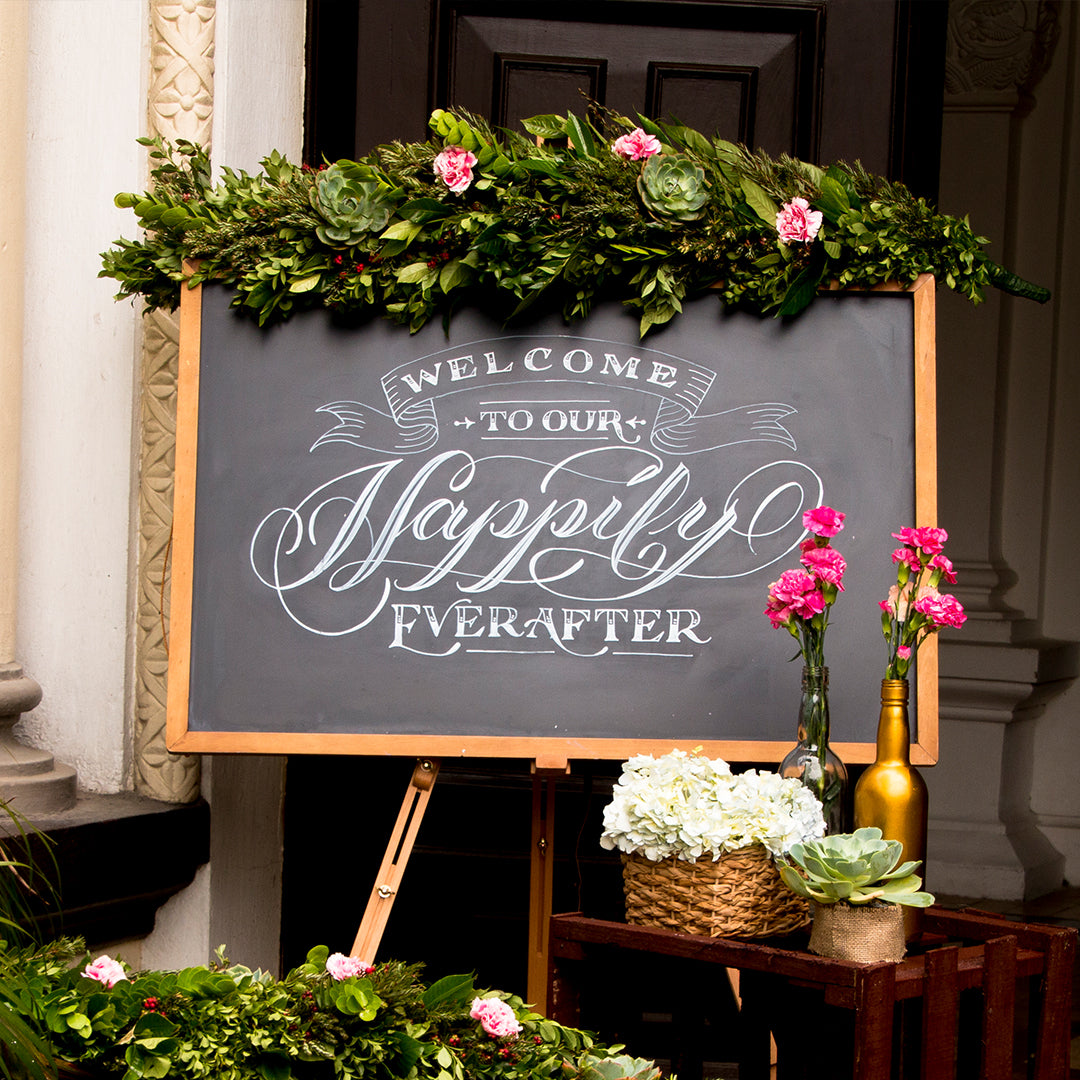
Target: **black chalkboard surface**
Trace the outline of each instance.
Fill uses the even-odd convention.
[[[412,334],[382,320],[346,327],[319,310],[264,331],[229,308],[226,291],[213,287],[184,293],[169,691],[169,746],[178,750],[616,758],[683,745],[735,760],[778,760],[794,741],[800,676],[794,641],[763,616],[768,584],[798,561],[802,511],[823,502],[847,512],[847,527],[833,542],[850,564],[827,636],[834,741],[847,761],[871,761],[885,657],[877,607],[893,578],[890,532],[934,521],[933,283],[926,279],[909,291],[827,294],[791,323],[726,312],[711,296],[692,301],[673,323],[640,342],[635,317],[618,305],[598,308],[583,324],[568,326],[556,317],[506,329],[473,310]],[[920,652],[916,761],[936,760],[936,651]]]

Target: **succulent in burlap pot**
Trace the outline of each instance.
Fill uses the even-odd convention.
[[[849,834],[839,834],[792,845],[778,871],[789,890],[813,903],[814,915],[809,948],[820,955],[864,962],[899,961],[906,953],[902,907],[928,908],[935,900],[931,893],[921,891],[922,878],[914,873],[919,861],[900,862],[903,848],[899,841],[882,839],[880,828],[866,827]]]

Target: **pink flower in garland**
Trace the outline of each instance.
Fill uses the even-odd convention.
[[[340,981],[348,978],[368,975],[373,969],[371,965],[359,958],[347,956],[339,952],[328,956],[325,966],[327,971],[335,981]]]
[[[514,1038],[523,1030],[512,1008],[504,1001],[497,997],[491,996],[483,999],[477,997],[473,1001],[469,1016],[480,1021],[482,1029],[490,1036],[496,1038]]]
[[[811,209],[806,199],[798,197],[784,204],[776,217],[776,226],[779,238],[783,243],[804,242],[812,242],[819,232],[823,218],[822,212]]]
[[[628,160],[636,161],[645,159],[661,151],[661,145],[658,139],[654,136],[646,134],[642,128],[638,127],[631,132],[623,135],[614,140],[611,147],[613,153]]]
[[[469,187],[473,180],[472,168],[477,164],[477,157],[469,151],[459,146],[451,146],[439,153],[434,160],[433,167],[436,174],[453,193],[461,193]]]
[[[102,983],[107,987],[112,988],[117,982],[128,979],[121,962],[112,959],[107,955],[102,955],[84,968],[82,973],[85,977],[90,978]]]

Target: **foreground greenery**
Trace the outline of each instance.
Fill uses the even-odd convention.
[[[660,1074],[653,1064],[598,1045],[590,1035],[543,1018],[512,995],[476,992],[471,975],[452,976],[427,985],[420,980],[420,966],[387,961],[365,975],[336,979],[327,970],[327,948],[313,948],[305,963],[280,980],[218,958],[218,964],[170,972],[130,973],[109,986],[84,975],[86,962],[82,942],[62,940],[43,946],[0,951],[0,986],[7,1003],[32,1028],[36,1047],[50,1047],[36,1067],[31,1057],[9,1076],[53,1077],[58,1062],[75,1063],[86,1075],[124,1078],[211,1077],[215,1080],[318,1080],[322,1078],[382,1080],[512,1080],[549,1077],[564,1080],[654,1080]],[[494,996],[507,1003],[521,1031],[501,1037],[491,1036],[470,1012],[478,996]]]
[[[712,286],[723,304],[778,315],[794,315],[808,305],[822,285],[865,287],[893,280],[907,285],[926,272],[976,303],[989,284],[1043,301],[1049,294],[1008,273],[989,259],[967,220],[943,215],[904,188],[844,162],[824,168],[787,157],[775,159],[677,124],[636,121],[594,107],[587,118],[547,115],[521,121],[529,135],[493,129],[482,117],[438,110],[431,116],[429,142],[385,144],[358,161],[341,161],[318,170],[292,164],[274,151],[256,176],[227,169],[214,185],[207,153],[195,144],[150,141],[153,185],[147,194],[118,194],[116,204],[133,209],[143,231],[140,241],[120,240],[104,254],[101,274],[120,282],[119,297],[142,295],[150,308],[177,306],[187,258],[201,260],[193,281],[217,280],[235,290],[235,303],[265,323],[315,305],[347,312],[374,311],[415,329],[469,302],[512,318],[536,304],[561,310],[567,320],[585,316],[597,300],[614,296],[640,312],[641,334],[677,315],[686,296]],[[804,199],[824,217],[819,233],[801,243],[780,242],[776,214],[794,199]],[[436,157],[447,149],[476,157],[467,187],[457,192],[436,173]],[[612,152],[614,138],[637,126],[660,144],[646,161],[631,160]]]

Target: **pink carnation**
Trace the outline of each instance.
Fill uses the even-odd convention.
[[[646,134],[642,128],[638,127],[628,134],[625,134],[614,140],[611,147],[613,153],[632,161],[643,160],[661,151],[661,144],[656,137]]]
[[[806,199],[798,197],[782,206],[776,217],[776,226],[779,238],[783,243],[802,242],[810,242],[814,240],[822,224],[823,214],[819,211],[811,210]]]
[[[472,169],[478,162],[474,154],[460,146],[451,146],[439,153],[434,160],[433,168],[435,172],[446,184],[453,193],[461,193],[469,187],[473,179]]]
[[[827,506],[819,506],[804,512],[802,519],[803,527],[818,536],[831,537],[842,531],[845,514]]]
[[[827,605],[815,579],[803,570],[788,570],[783,573],[780,578],[769,586],[769,604],[766,615],[771,611],[777,614],[788,608],[788,618],[792,615],[808,620],[814,615],[824,611]],[[782,622],[772,622],[775,627],[787,621],[786,617]]]
[[[846,561],[840,553],[831,547],[815,547],[803,552],[801,560],[804,567],[819,581],[823,581],[836,586],[840,591],[844,591],[842,579],[847,567]]]
[[[484,999],[474,998],[469,1016],[479,1020],[484,1031],[493,1038],[512,1038],[518,1035],[522,1029],[511,1007],[502,999],[493,996]]]
[[[957,579],[954,567],[951,561],[943,554],[939,553],[931,558],[928,565],[932,570],[940,571],[944,580],[950,583],[955,583]]]
[[[887,600],[879,602],[879,607],[885,612],[900,622],[906,622],[912,590],[912,582],[910,581],[901,589],[898,585],[894,585],[890,588]]]
[[[339,952],[328,956],[325,967],[334,980],[340,981],[348,978],[367,975],[373,970],[371,965],[359,958],[347,956]]]
[[[944,626],[960,628],[966,620],[966,615],[961,604],[952,595],[939,593],[936,589],[928,587],[921,590],[913,606],[916,611],[923,615],[937,627]]]
[[[892,535],[903,543],[926,554],[933,555],[941,552],[948,537],[947,531],[941,528],[927,527],[912,528],[907,527]]]
[[[910,646],[902,645],[897,647],[897,657],[902,660],[906,660],[910,658],[912,654],[912,650]]]
[[[86,977],[99,981],[109,988],[113,987],[118,981],[126,980],[127,976],[121,963],[103,954],[84,968],[82,974]]]
[[[921,569],[921,561],[917,552],[910,547],[904,546],[895,550],[892,554],[892,560],[896,565],[905,564],[913,573],[919,573]]]

